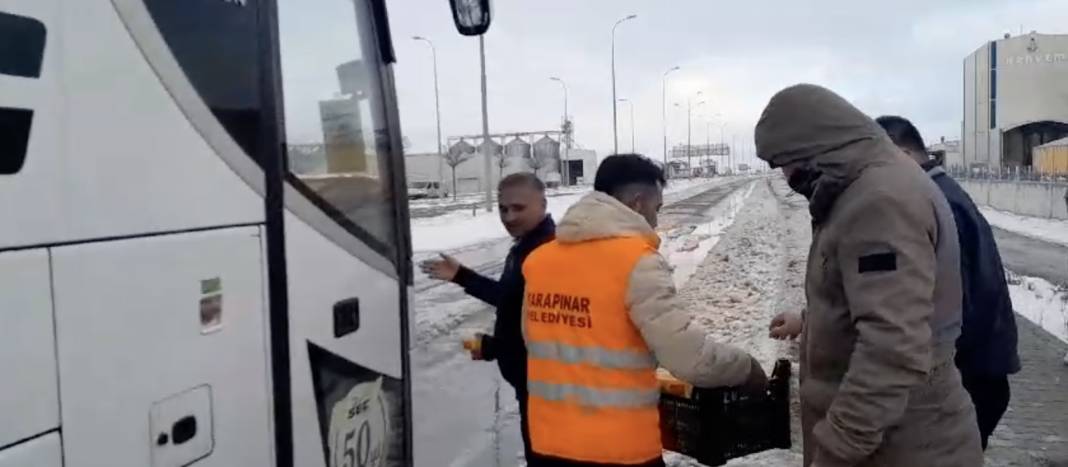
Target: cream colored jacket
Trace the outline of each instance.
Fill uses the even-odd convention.
[[[694,318],[678,297],[670,266],[660,254],[650,254],[638,261],[630,275],[625,301],[631,319],[638,329],[660,365],[677,378],[700,387],[736,386],[744,383],[751,370],[751,359],[748,353],[732,346],[717,342]],[[611,196],[600,192],[594,192],[587,195],[570,208],[558,224],[556,232],[557,240],[562,243],[578,243],[623,236],[641,236],[649,239],[657,246],[660,240],[644,218]]]

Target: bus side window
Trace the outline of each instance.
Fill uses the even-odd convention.
[[[305,0],[278,0],[278,13],[281,70],[283,87],[289,178],[293,185],[337,222],[370,246],[391,258],[396,250],[395,237],[396,212],[394,208],[389,158],[391,151],[383,88],[379,73],[383,64],[375,35],[372,13],[366,0],[331,0],[316,2],[316,8],[308,8]]]
[[[40,21],[31,18],[0,12],[0,74],[28,78],[39,78],[41,73],[46,35],[46,28]]]
[[[11,175],[20,171],[24,163],[31,131],[33,111],[26,109],[0,107],[0,175]]]
[[[185,75],[219,123],[248,156],[262,165],[268,156],[259,144],[262,121],[261,88],[259,78],[262,65],[259,51],[258,25],[259,7],[258,2],[235,3],[218,1],[202,1],[145,0],[145,6]]]
[[[46,35],[46,27],[36,19],[0,12],[0,75],[35,79],[40,77],[44,54]],[[6,107],[4,102],[0,102],[0,175],[10,175],[19,172],[23,166],[28,148],[34,112],[30,109]]]

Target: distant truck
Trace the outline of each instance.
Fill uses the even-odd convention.
[[[435,181],[415,181],[408,183],[408,199],[415,199],[438,198],[444,198],[448,196],[448,189],[439,182]]]
[[[1033,166],[1036,172],[1048,176],[1068,176],[1068,138],[1064,138],[1041,145],[1033,149]]]

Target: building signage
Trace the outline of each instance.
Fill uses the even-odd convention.
[[[1014,56],[1007,57],[1005,64],[1008,66],[1012,66],[1033,65],[1044,64],[1061,63],[1068,62],[1068,53],[1048,53],[1044,54],[1034,54]]]

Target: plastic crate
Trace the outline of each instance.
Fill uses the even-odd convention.
[[[791,363],[783,359],[776,362],[766,391],[762,394],[749,393],[737,388],[692,388],[687,396],[676,391],[662,393],[659,405],[662,441],[665,449],[687,455],[708,466],[722,465],[730,459],[771,449],[787,449],[791,448],[789,386]]]

